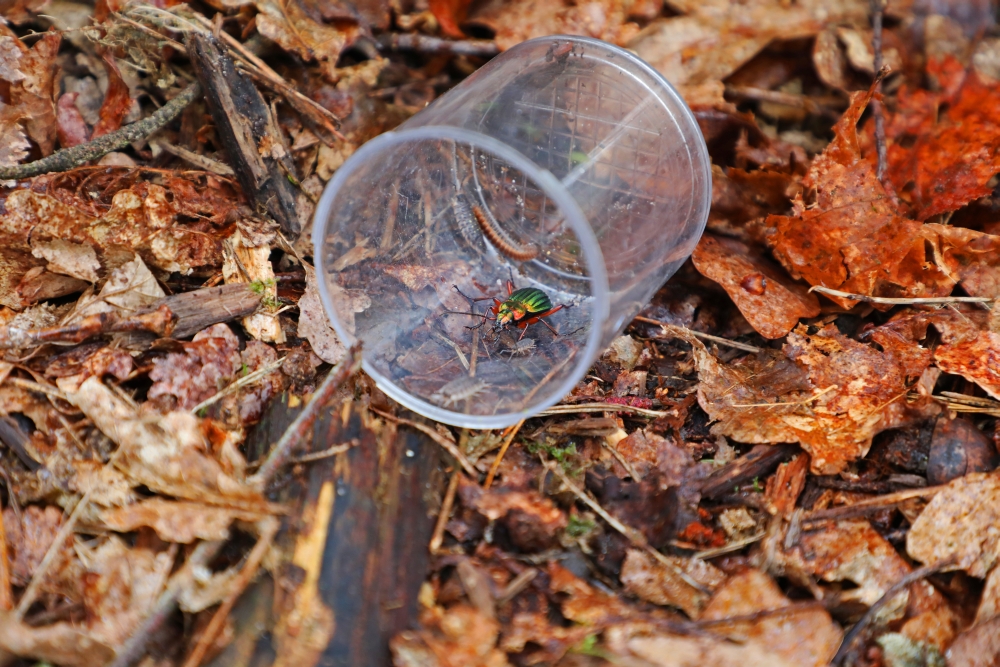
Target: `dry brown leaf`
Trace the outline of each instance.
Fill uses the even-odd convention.
[[[346,353],[346,348],[340,340],[330,324],[319,295],[315,271],[312,267],[306,266],[306,289],[298,303],[299,312],[298,335],[308,340],[311,347],[315,354],[325,362],[333,364],[339,363]],[[351,320],[355,311],[351,311]],[[357,312],[364,312],[363,308]]]
[[[31,146],[20,123],[25,115],[9,105],[0,102],[0,167],[7,167],[17,165],[26,158]]]
[[[699,403],[715,422],[711,432],[752,444],[800,443],[811,456],[811,469],[816,474],[831,474],[841,471],[852,461],[865,455],[875,434],[937,412],[928,401],[908,406],[906,399],[910,379],[918,377],[929,362],[929,352],[916,359],[889,346],[881,351],[847,338],[831,326],[809,336],[796,332],[789,334],[783,355],[761,354],[727,365],[722,364],[699,343],[692,343],[701,381],[698,390]]]
[[[763,251],[738,240],[705,234],[695,249],[692,260],[696,268],[706,277],[717,282],[724,288],[751,326],[766,338],[775,339],[785,336],[797,325],[800,319],[814,317],[820,313],[818,299],[803,286],[790,280],[781,268],[764,255]]]
[[[154,367],[149,376],[154,382],[148,393],[150,399],[161,397],[174,397],[178,408],[188,410],[216,394],[234,379],[241,367],[241,359],[239,353],[239,341],[226,324],[219,323],[196,334],[190,343],[183,343],[184,353],[171,353],[154,361]]]
[[[118,536],[111,536],[91,552],[79,544],[78,548],[87,552],[83,559],[87,563],[84,590],[84,604],[87,610],[89,635],[95,640],[113,646],[120,646],[146,617],[166,583],[173,564],[173,558],[166,552],[155,553],[149,549],[127,546]]]
[[[269,506],[255,490],[224,472],[223,466],[208,454],[208,445],[199,420],[188,412],[173,412],[155,417],[143,414],[134,406],[102,384],[96,377],[85,380],[77,390],[68,393],[69,398],[97,427],[123,450],[115,462],[117,467],[137,482],[155,491],[183,499],[237,507],[249,511],[270,512]]]
[[[483,25],[494,31],[496,44],[504,50],[531,38],[555,34],[583,35],[614,43],[621,44],[637,33],[638,27],[633,23],[627,23],[629,3],[619,0],[594,0],[584,3],[560,2],[535,2],[531,0],[517,0],[507,3],[489,3],[468,17],[470,22]]]
[[[725,574],[710,563],[696,558],[683,558],[672,556],[664,556],[672,562],[673,568],[658,561],[645,551],[629,549],[621,568],[620,579],[628,592],[642,599],[655,604],[680,608],[692,618],[697,617],[708,600],[706,594],[694,588],[677,573],[682,572],[709,590],[713,590],[725,580]]]
[[[23,77],[10,84],[9,102],[24,117],[28,135],[39,147],[43,155],[49,155],[53,150],[55,144],[57,123],[56,119],[55,86],[58,69],[55,61],[61,42],[61,35],[56,32],[47,32],[28,49],[5,24],[0,24],[0,34],[14,39],[13,45],[22,52],[16,67]]]
[[[790,667],[800,664],[789,660],[756,641],[749,641],[743,644],[732,644],[714,639],[660,634],[645,628],[637,628],[624,625],[611,628],[605,632],[606,644],[613,654],[633,661],[637,658],[645,661],[638,664],[644,667]]]
[[[983,623],[1000,615],[1000,568],[995,567],[987,574],[983,591],[977,611],[975,621],[977,625]]]
[[[992,667],[1000,662],[1000,617],[995,617],[989,621],[975,626],[962,633],[955,639],[948,652],[948,667]]]
[[[965,340],[939,346],[934,351],[935,364],[944,372],[960,375],[971,381],[976,383],[992,397],[1000,399],[1000,334],[990,331],[983,331],[974,340]]]
[[[876,176],[874,166],[862,158],[856,124],[874,94],[872,89],[865,93],[854,93],[850,107],[834,128],[835,138],[813,162],[802,184],[816,195],[808,202],[800,195],[794,200],[792,216],[768,216],[767,225],[773,227],[773,235],[769,240],[776,257],[794,277],[804,278],[808,283],[857,294],[883,296],[944,296],[951,292],[956,279],[936,265],[927,250],[923,225],[902,217]],[[855,304],[851,299],[831,296],[832,300],[846,309]]]
[[[0,649],[11,654],[69,667],[103,667],[115,658],[115,649],[109,645],[98,641],[69,623],[59,622],[39,627],[29,626],[16,620],[11,612],[0,610]]]
[[[71,323],[95,314],[117,312],[128,314],[145,308],[165,297],[165,293],[140,257],[136,256],[129,261],[112,271],[100,292],[95,296],[83,296],[75,307],[73,313],[67,318]]]
[[[749,640],[758,643],[793,664],[821,667],[828,664],[840,646],[842,631],[822,606],[782,614],[766,615],[751,621],[739,621],[712,626],[713,630],[741,642]],[[792,604],[768,575],[756,569],[749,569],[731,577],[717,589],[699,620],[720,620],[788,607]]]
[[[934,497],[914,523],[907,536],[907,553],[916,560],[928,565],[935,565],[953,557],[957,558],[957,566],[975,577],[983,578],[1000,559],[1000,538],[995,527],[1000,524],[1000,473],[972,473],[952,482]]]
[[[90,137],[90,130],[76,104],[79,93],[71,92],[60,96],[57,103],[57,133],[60,146],[66,148],[86,143]]]
[[[827,23],[868,24],[868,7],[864,2],[854,0],[832,3],[814,0],[786,4],[777,0],[751,0],[747,2],[733,3],[728,0],[695,1],[691,0],[672,0],[669,5],[684,15],[654,21],[626,45],[666,77],[681,93],[689,104],[731,108],[723,98],[723,80],[769,45],[772,41],[811,37],[817,34]]]
[[[93,129],[92,138],[96,138],[117,130],[121,127],[122,122],[132,106],[129,88],[122,77],[121,73],[111,53],[106,53],[103,57],[104,68],[107,75],[108,84],[103,103],[99,112],[100,119]]]
[[[256,17],[256,26],[260,34],[275,42],[285,50],[307,61],[316,61],[333,70],[343,49],[352,43],[359,33],[358,25],[341,22],[336,26],[319,23],[313,20],[297,0],[257,0],[255,4],[259,12]]]
[[[93,248],[87,244],[77,244],[61,239],[53,239],[48,241],[38,241],[32,244],[32,254],[48,262],[47,269],[52,272],[68,275],[92,283],[97,282],[99,278],[97,272],[102,267]]]
[[[476,484],[466,484],[461,487],[462,504],[475,509],[492,521],[500,521],[508,530],[512,542],[523,551],[536,552],[555,546],[559,533],[569,524],[566,514],[550,499],[534,491],[507,491],[503,490],[483,491]]]
[[[221,262],[221,241],[218,230],[212,226],[196,229],[173,222],[174,211],[164,211],[164,201],[157,191],[158,186],[141,183],[113,194],[111,209],[97,218],[77,203],[67,204],[53,196],[28,189],[16,190],[5,201],[5,210],[0,216],[0,233],[5,232],[20,240],[20,245],[30,238],[40,241],[59,239],[95,247],[101,260],[120,254],[123,248],[139,253],[147,263],[162,270],[186,273],[197,267],[218,266]],[[213,205],[178,178],[172,180],[173,201],[166,204],[188,215],[201,217]]]
[[[235,519],[252,522],[262,518],[262,514],[242,511],[233,508],[217,507],[191,502],[172,501],[161,498],[152,498],[138,503],[101,512],[101,518],[107,527],[118,532],[131,532],[142,526],[152,527],[161,539],[167,542],[189,544],[196,540],[226,540],[230,537],[229,527]]]
[[[500,628],[497,621],[483,615],[471,606],[460,604],[447,609],[437,606],[422,611],[420,618],[420,630],[401,633],[392,639],[390,646],[393,654],[393,664],[402,667],[466,667],[472,665],[483,667],[507,667],[509,664],[504,653],[495,647]]]
[[[63,513],[59,508],[51,506],[43,507],[32,505],[21,511],[19,520],[13,509],[9,508],[3,511],[3,521],[5,529],[11,577],[14,584],[20,586],[27,585],[55,538],[64,518]],[[63,559],[68,559],[72,554],[68,546],[63,548]]]
[[[260,288],[263,303],[275,304],[277,299],[277,286],[273,269],[270,259],[271,248],[269,243],[273,238],[273,232],[269,235],[270,239],[251,239],[238,228],[224,244],[222,271],[226,284],[239,283],[252,283]],[[247,332],[254,338],[261,341],[282,344],[286,339],[279,318],[271,312],[258,312],[242,319],[242,323]]]

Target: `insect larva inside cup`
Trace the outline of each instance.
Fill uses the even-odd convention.
[[[523,246],[510,239],[506,232],[495,225],[479,207],[474,205],[471,210],[483,233],[499,252],[516,261],[528,261],[538,256],[539,252],[537,248],[532,246]]]

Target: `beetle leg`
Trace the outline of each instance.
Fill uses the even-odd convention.
[[[542,320],[538,320],[547,327],[555,336],[559,335],[555,328],[554,328],[548,323],[543,319]]]

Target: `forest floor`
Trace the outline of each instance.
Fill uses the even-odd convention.
[[[0,10],[0,369],[0,664],[132,667],[214,664],[338,664],[356,648],[330,648],[349,620],[322,595],[328,577],[347,579],[362,600],[375,584],[351,570],[322,570],[330,485],[307,490],[311,467],[385,454],[372,439],[334,440],[305,453],[315,419],[355,411],[370,433],[410,433],[433,444],[427,523],[415,585],[394,606],[408,611],[378,649],[398,667],[539,665],[968,667],[1000,664],[1000,309],[1000,32],[991,2],[870,2],[866,0],[202,0],[194,3],[51,0],[1,0]],[[691,257],[560,404],[509,429],[477,431],[434,424],[398,407],[358,369],[358,352],[342,346],[322,309],[310,239],[313,210],[326,182],[358,147],[415,114],[501,52],[527,39],[550,34],[590,35],[635,51],[675,85],[696,115],[714,165],[709,228]],[[244,623],[245,603],[270,580],[276,601]],[[266,436],[282,411],[300,417]],[[314,496],[292,511],[296,492]]]

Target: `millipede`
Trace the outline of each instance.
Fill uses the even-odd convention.
[[[501,229],[495,226],[478,206],[472,205],[472,212],[483,233],[499,252],[516,261],[529,261],[538,256],[539,251],[536,247],[520,245],[514,241]]]

